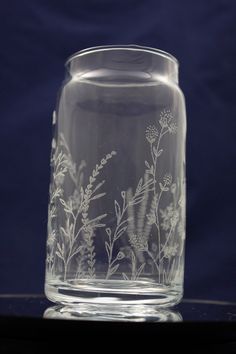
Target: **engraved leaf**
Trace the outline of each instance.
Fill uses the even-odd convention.
[[[73,213],[72,210],[72,206],[70,204],[65,202],[62,198],[59,198],[60,201],[64,208],[64,211],[72,214]]]
[[[137,193],[141,190],[143,181],[143,178],[140,178],[140,179],[137,186],[136,193]]]
[[[120,251],[117,256],[117,260],[120,260],[124,258],[125,256],[125,254],[124,253]]]
[[[121,195],[124,200],[126,195],[125,191],[122,191],[121,194]]]
[[[157,182],[153,179],[151,179],[147,181],[142,187],[139,194],[145,193],[149,191],[152,191],[154,186],[154,183]]]
[[[153,152],[156,157],[157,157],[157,155],[158,153],[156,148],[154,146],[153,148]]]
[[[81,187],[80,191],[81,195],[81,200],[83,200],[84,196],[84,190],[82,186]]]
[[[154,175],[154,168],[152,164],[150,171],[150,174]]]
[[[125,273],[122,273],[122,275],[124,280],[129,280],[129,279]]]
[[[110,275],[112,275],[116,272],[119,267],[119,264],[116,264],[114,267],[110,268]]]
[[[104,196],[105,195],[107,194],[105,193],[102,193],[98,194],[94,196],[91,198],[89,199],[92,200],[98,199]]]
[[[55,252],[58,257],[64,261],[64,257],[57,251]]]
[[[149,162],[145,160],[145,164],[148,169],[152,168],[151,167],[149,163],[147,163]]]
[[[138,197],[130,201],[129,204],[132,205],[138,204],[144,200],[145,196],[140,196],[142,197]]]
[[[71,258],[78,253],[85,247],[83,246],[79,246],[72,254],[70,257]]]
[[[100,224],[95,224],[94,223],[93,228],[101,228],[107,225],[105,224],[99,223]]]
[[[91,175],[89,178],[89,183],[92,185],[95,180],[95,177],[94,179]]]
[[[106,232],[108,236],[111,236],[111,229],[110,228],[106,228]]]
[[[138,269],[137,272],[137,279],[139,277],[143,270],[146,264],[144,263],[142,264],[141,265]]]
[[[93,188],[93,193],[99,189],[105,182],[105,180],[101,181],[103,182],[98,183],[94,189]]]
[[[59,243],[57,243],[57,247],[60,253],[62,254],[63,253],[63,249],[61,247]]]
[[[110,246],[107,241],[106,243],[105,241],[105,246],[107,254],[109,255],[110,253]]]
[[[114,238],[114,240],[116,240],[121,237],[122,234],[126,231],[127,227],[126,225],[125,227],[121,228],[117,233]]]
[[[88,221],[87,224],[88,225],[97,221],[99,221],[107,216],[107,214],[103,214],[103,215],[98,216],[95,218]]]
[[[68,234],[66,230],[62,227],[60,227],[60,229],[64,235],[64,236],[68,237]]]
[[[115,200],[114,205],[115,203],[115,211],[117,219],[117,222],[118,224],[121,216],[121,211],[119,203]]]
[[[158,157],[162,154],[163,150],[164,149],[160,149],[157,153],[156,157],[157,156]]]

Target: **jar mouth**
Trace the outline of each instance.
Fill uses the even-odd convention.
[[[76,58],[94,53],[106,51],[111,50],[120,50],[135,51],[139,51],[154,54],[158,56],[160,56],[168,60],[169,60],[176,65],[179,66],[179,63],[177,59],[171,54],[165,51],[161,50],[160,49],[146,46],[142,46],[133,44],[129,45],[109,45],[90,47],[79,51],[75,53],[68,57],[66,61],[65,66],[68,66],[72,60]]]

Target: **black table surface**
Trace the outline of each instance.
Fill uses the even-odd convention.
[[[145,316],[138,318],[134,321],[129,319],[125,320],[114,316],[109,317],[92,315],[87,316],[75,315],[76,309],[69,312],[47,300],[43,294],[0,294],[0,353],[16,352],[21,353],[41,352],[47,347],[55,350],[65,345],[67,349],[76,342],[80,342],[87,338],[91,338],[90,344],[98,346],[108,339],[114,338],[119,346],[122,339],[136,344],[145,340],[147,345],[159,338],[158,347],[162,341],[170,350],[181,346],[182,351],[187,348],[189,353],[201,351],[211,353],[236,353],[236,302],[216,301],[205,299],[183,299],[181,303],[172,309],[160,309],[160,316],[153,317]],[[62,337],[62,341],[57,339]]]
[[[188,322],[236,322],[236,302],[221,301],[217,301],[206,299],[183,299],[180,304],[169,309],[161,309],[159,310],[171,314],[176,314],[176,319],[170,316],[165,319],[153,318],[151,321],[150,318],[145,319],[145,317],[138,319],[138,323],[144,321],[151,322],[162,322],[166,321]],[[0,294],[0,316],[4,317],[19,318],[47,318],[47,313],[50,310],[56,309],[57,306],[51,302],[42,294]],[[104,319],[95,316],[94,317],[90,316],[88,321],[99,321]],[[114,316],[110,318],[113,321],[120,321],[120,319]],[[63,314],[57,316],[55,310],[55,318],[59,318],[63,319]],[[77,320],[86,320],[86,318],[78,317]],[[64,320],[69,318],[65,315]],[[75,319],[75,317],[71,317],[70,319]]]

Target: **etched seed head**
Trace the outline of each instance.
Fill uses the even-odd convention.
[[[172,177],[171,174],[165,174],[165,177],[164,175],[163,180],[166,186],[167,186],[171,185],[172,181]]]
[[[171,123],[168,127],[169,133],[172,134],[176,134],[177,130],[177,126],[176,123]]]
[[[158,132],[157,128],[153,125],[151,125],[146,128],[146,138],[148,142],[152,144],[153,143],[155,142],[158,136]]]
[[[160,118],[159,122],[162,128],[167,128],[169,123],[172,121],[173,117],[173,116],[170,110],[164,109],[160,114]]]

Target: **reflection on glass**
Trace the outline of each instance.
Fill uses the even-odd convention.
[[[182,321],[182,317],[180,313],[171,309],[165,308],[161,308],[157,306],[133,305],[118,305],[114,306],[114,304],[109,305],[109,304],[98,305],[96,304],[87,304],[83,303],[76,306],[63,306],[59,305],[50,307],[45,311],[43,316],[44,318],[53,319],[83,320],[94,321],[115,321],[138,322],[178,322]]]

